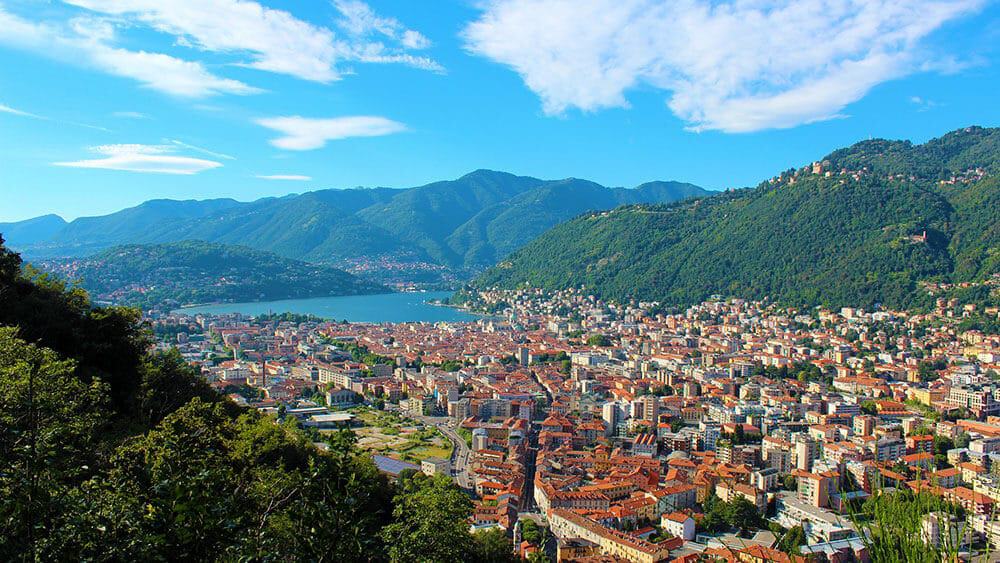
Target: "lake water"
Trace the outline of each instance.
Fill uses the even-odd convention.
[[[454,308],[428,304],[429,300],[450,297],[451,291],[395,293],[371,295],[327,297],[260,302],[217,304],[179,309],[174,312],[194,315],[199,313],[208,314],[240,313],[250,315],[288,312],[302,314],[310,314],[332,320],[346,320],[352,322],[453,322],[477,320],[477,316]]]

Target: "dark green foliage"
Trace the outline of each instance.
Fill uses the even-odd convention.
[[[468,560],[486,563],[518,563],[519,558],[514,555],[512,543],[501,528],[493,528],[489,530],[473,533],[473,540],[472,557]]]
[[[224,301],[249,301],[374,293],[388,291],[381,286],[360,279],[339,269],[282,258],[273,254],[244,247],[213,244],[197,241],[185,241],[177,243],[115,247],[90,258],[65,262],[50,262],[45,265],[54,272],[80,279],[84,288],[103,299],[133,306],[151,307],[166,303],[175,304],[208,303]]]
[[[601,296],[622,301],[637,298],[684,305],[716,295],[774,299],[794,304],[910,307],[927,305],[931,300],[918,284],[923,280],[982,281],[998,271],[1000,232],[996,218],[998,188],[995,175],[944,186],[938,182],[976,167],[996,172],[998,129],[972,129],[953,133],[920,146],[882,141],[862,143],[830,155],[834,175],[829,178],[803,170],[793,183],[786,177],[778,183],[665,206],[628,206],[604,213],[591,213],[557,226],[484,274],[475,285],[513,287],[523,284],[553,289],[583,286]],[[841,165],[853,171],[869,167],[858,179],[838,174]],[[886,177],[897,170],[907,173],[904,179]]]
[[[521,533],[523,540],[538,546],[543,537],[542,530],[534,520],[526,518],[520,519],[521,527]]]
[[[20,270],[20,257],[4,248],[0,237],[0,326],[18,326],[20,339],[52,350],[65,358],[72,358],[75,362],[77,376],[87,383],[100,379],[108,385],[113,408],[121,412],[131,413],[134,408],[134,400],[140,384],[140,378],[136,369],[148,341],[138,324],[139,314],[136,310],[121,308],[91,308],[87,293],[78,289],[68,289],[62,282],[43,275],[23,274]]]
[[[168,415],[196,398],[206,402],[214,402],[219,400],[219,396],[201,377],[197,371],[185,362],[175,348],[169,351],[150,354],[144,358],[140,366],[141,383],[136,404],[137,415],[141,423],[148,427],[155,426]]]
[[[777,548],[783,552],[792,555],[800,555],[799,547],[808,543],[802,526],[794,526],[782,535],[780,537]]]
[[[603,334],[594,334],[587,338],[586,343],[590,346],[594,346],[605,347],[611,345],[611,341],[609,337]]]
[[[447,478],[443,476],[428,477],[421,473],[402,483],[394,499],[394,522],[384,528],[381,534],[391,562],[429,561],[461,561],[472,550],[473,542],[465,519],[471,514],[472,504],[468,497]]]
[[[67,509],[61,499],[91,473],[97,460],[94,452],[99,429],[103,427],[106,388],[97,382],[87,383],[75,376],[76,366],[73,361],[61,359],[53,351],[28,344],[18,338],[17,329],[0,327],[0,387],[4,390],[0,397],[0,559],[5,561],[47,559],[51,556],[47,534],[58,524]]]
[[[234,418],[223,405],[195,400],[171,414],[151,432],[121,446],[112,458],[109,473],[87,483],[73,500],[86,508],[56,534],[64,546],[85,557],[121,560],[203,560],[251,558],[320,560],[341,557],[354,561],[377,560],[378,539],[374,533],[388,518],[388,496],[371,460],[353,452],[350,445],[322,455],[293,427],[279,425],[250,411]]]
[[[722,501],[717,497],[713,495],[706,499],[704,506],[704,516],[700,523],[701,528],[708,531],[717,531],[727,527],[733,527],[749,531],[763,528],[765,524],[764,518],[757,510],[756,506],[744,497],[738,497],[729,502]]]
[[[350,355],[352,360],[356,362],[363,363],[370,366],[382,364],[389,365],[395,365],[395,359],[373,353],[365,346],[359,345],[355,342],[337,341],[331,341],[331,343],[341,350]]]

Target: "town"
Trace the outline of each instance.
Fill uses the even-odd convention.
[[[383,473],[395,477],[407,471],[449,475],[476,500],[471,529],[503,528],[517,554],[531,561],[869,561],[859,509],[887,491],[907,491],[940,504],[920,518],[921,541],[937,547],[947,543],[960,553],[980,553],[1000,547],[1000,524],[995,508],[1000,499],[1000,312],[940,297],[931,311],[788,309],[766,302],[715,299],[684,309],[668,309],[656,303],[607,303],[580,290],[553,292],[521,289],[478,291],[468,305],[491,313],[466,323],[357,324],[294,315],[242,316],[147,312],[147,321],[163,349],[174,348],[220,392],[279,418],[295,417],[322,448],[324,434],[351,427]]]

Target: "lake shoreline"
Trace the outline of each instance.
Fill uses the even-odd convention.
[[[182,307],[172,310],[171,314],[194,316],[199,314],[212,315],[239,314],[254,316],[272,313],[291,313],[312,315],[326,320],[365,323],[442,322],[473,322],[483,317],[436,301],[451,295],[448,291],[422,292],[392,292],[386,293],[249,302],[212,304]]]

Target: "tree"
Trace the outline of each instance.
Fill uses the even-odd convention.
[[[967,448],[970,442],[970,437],[968,433],[963,432],[956,437],[954,441],[954,446],[957,448]]]
[[[755,505],[747,499],[741,496],[739,496],[725,504],[723,511],[725,521],[730,525],[745,530],[753,530],[762,527],[763,520]]]
[[[534,520],[526,518],[522,518],[520,521],[521,527],[521,535],[522,539],[534,545],[538,545],[542,537],[542,533],[540,528]]]
[[[797,490],[797,482],[795,476],[790,474],[782,476],[782,487],[784,490],[793,491]]]
[[[595,334],[587,337],[586,343],[591,346],[606,347],[611,345],[611,341],[609,337],[603,334]]]
[[[799,525],[791,528],[782,536],[778,543],[777,548],[783,552],[792,555],[799,555],[800,551],[800,546],[806,544],[807,540],[803,528]]]
[[[186,363],[175,348],[168,351],[153,353],[143,359],[139,368],[141,381],[138,393],[137,415],[143,424],[150,427],[155,426],[166,416],[186,404],[196,396],[207,402],[219,401],[221,397],[208,385],[196,370]]]
[[[471,556],[468,560],[486,563],[517,563],[520,559],[514,555],[512,543],[507,537],[503,529],[499,528],[493,528],[489,530],[477,532],[472,535],[473,541]]]
[[[393,521],[381,531],[381,537],[386,546],[390,561],[395,562],[423,561],[444,562],[464,560],[467,554],[471,552],[472,543],[466,520],[471,513],[472,505],[468,497],[456,487],[450,479],[444,476],[427,477],[418,473],[404,485],[394,498]]]
[[[52,350],[31,345],[19,339],[17,329],[0,327],[0,421],[0,560],[47,559],[61,555],[58,551],[44,554],[53,547],[47,532],[57,527],[65,512],[64,496],[91,474],[96,464],[95,446],[98,440],[98,431],[104,424],[103,411],[107,388],[99,382],[85,383],[75,376],[76,365],[73,361],[62,359]]]
[[[106,476],[89,481],[67,500],[77,510],[54,534],[66,552],[76,553],[83,559],[150,560],[262,559],[321,560],[335,557],[363,561],[382,548],[377,535],[389,512],[385,483],[368,457],[358,455],[349,442],[335,441],[330,453],[320,453],[293,424],[279,424],[252,411],[233,417],[224,404],[196,400],[169,415],[152,431],[117,448]]]

